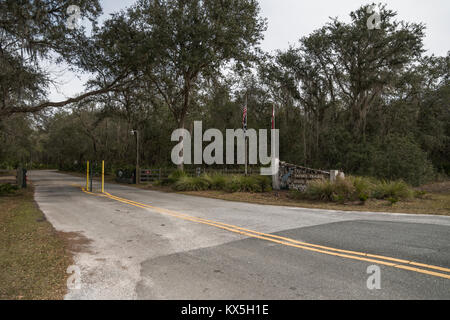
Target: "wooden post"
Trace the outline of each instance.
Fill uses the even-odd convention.
[[[93,192],[93,182],[95,170],[95,161],[92,165],[92,167],[90,171],[90,184],[89,182],[90,186],[90,190],[88,191]]]
[[[89,191],[89,161],[87,161],[87,171],[86,186],[86,191]]]
[[[136,153],[137,151],[136,160],[136,184],[139,184],[140,182],[140,174],[139,157],[139,132],[140,131],[136,130]]]

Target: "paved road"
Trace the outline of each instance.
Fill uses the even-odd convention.
[[[29,176],[36,186],[35,198],[40,208],[57,230],[74,233],[87,240],[75,256],[75,263],[81,270],[81,290],[69,290],[66,299],[450,299],[450,217],[319,210],[239,203],[138,189],[121,185],[107,184],[108,197],[84,193],[75,184],[82,185],[83,179],[51,171],[32,171]],[[380,267],[380,289],[368,290],[367,285],[367,268],[373,265]]]

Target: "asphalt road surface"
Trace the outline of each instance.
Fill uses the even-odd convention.
[[[74,261],[80,272],[80,288],[70,289],[65,299],[347,299],[450,299],[450,217],[437,216],[335,211],[249,204],[143,190],[115,184],[106,184],[106,195],[83,192],[80,188],[84,183],[83,179],[51,171],[30,171],[29,176],[36,187],[35,199],[47,218],[58,231],[71,233],[78,244]]]

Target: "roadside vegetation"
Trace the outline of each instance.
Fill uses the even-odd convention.
[[[450,192],[427,192],[422,196],[408,199],[393,203],[387,200],[382,200],[371,198],[363,203],[359,201],[343,202],[327,202],[316,200],[310,200],[298,197],[290,191],[275,191],[263,193],[256,193],[240,192],[230,193],[223,191],[207,190],[205,191],[197,191],[181,192],[184,194],[238,202],[244,202],[267,205],[286,206],[300,208],[308,208],[326,210],[353,211],[372,212],[384,212],[399,213],[445,215],[450,215]]]
[[[29,186],[28,190],[18,190],[9,184],[0,184],[0,207],[0,300],[34,299],[38,300],[45,299],[62,299],[66,291],[67,267],[72,264],[72,255],[69,250],[67,240],[60,234],[56,232],[39,209],[33,199],[33,188]]]
[[[272,190],[270,177],[214,174],[201,175],[200,177],[191,177],[185,172],[176,171],[166,179],[145,184],[133,185],[142,189],[169,192],[176,192],[191,195],[233,201],[270,205],[349,211],[382,212],[389,212],[423,214],[450,215],[450,180],[444,177],[440,180],[417,187],[413,187],[401,180],[392,181],[366,177],[347,176],[344,181],[340,180],[333,184],[327,181],[312,181],[304,192],[293,190]],[[105,180],[109,183],[117,183],[113,175],[106,175]],[[85,177],[84,173],[64,172],[79,177]],[[258,182],[263,186],[258,186]]]
[[[354,201],[359,201],[363,204],[369,199],[387,200],[392,204],[402,200],[407,200],[414,197],[415,193],[411,186],[401,180],[395,181],[389,181],[363,177],[351,177],[353,176],[342,179],[339,178],[334,182],[322,180],[312,181],[303,192],[297,191],[292,192],[293,196],[300,199],[317,200],[342,203]]]
[[[9,183],[4,183],[6,184],[0,184],[0,196],[8,195],[10,194],[14,194],[18,189],[18,187]]]
[[[304,191],[290,190],[272,191],[270,177],[250,176],[203,175],[199,177],[191,177],[179,170],[166,179],[149,184],[140,185],[140,187],[169,192],[180,192],[185,194],[234,201],[273,205],[277,205],[310,208],[350,211],[363,211],[450,215],[450,180],[446,180],[429,184],[419,187],[414,187],[401,180],[392,181],[366,177],[349,176],[344,179],[339,179],[334,182],[322,180],[312,181]]]
[[[271,178],[266,176],[254,175],[249,176],[237,175],[206,174],[196,177],[189,176],[183,171],[175,171],[166,179],[153,183],[157,186],[169,186],[176,191],[201,191],[210,190],[223,191],[231,193],[236,192],[247,192],[258,193],[272,191],[271,183]]]

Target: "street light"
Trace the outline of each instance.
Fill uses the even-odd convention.
[[[136,135],[136,177],[136,184],[139,184],[140,179],[139,158],[139,132],[140,131],[132,129],[130,133]]]

